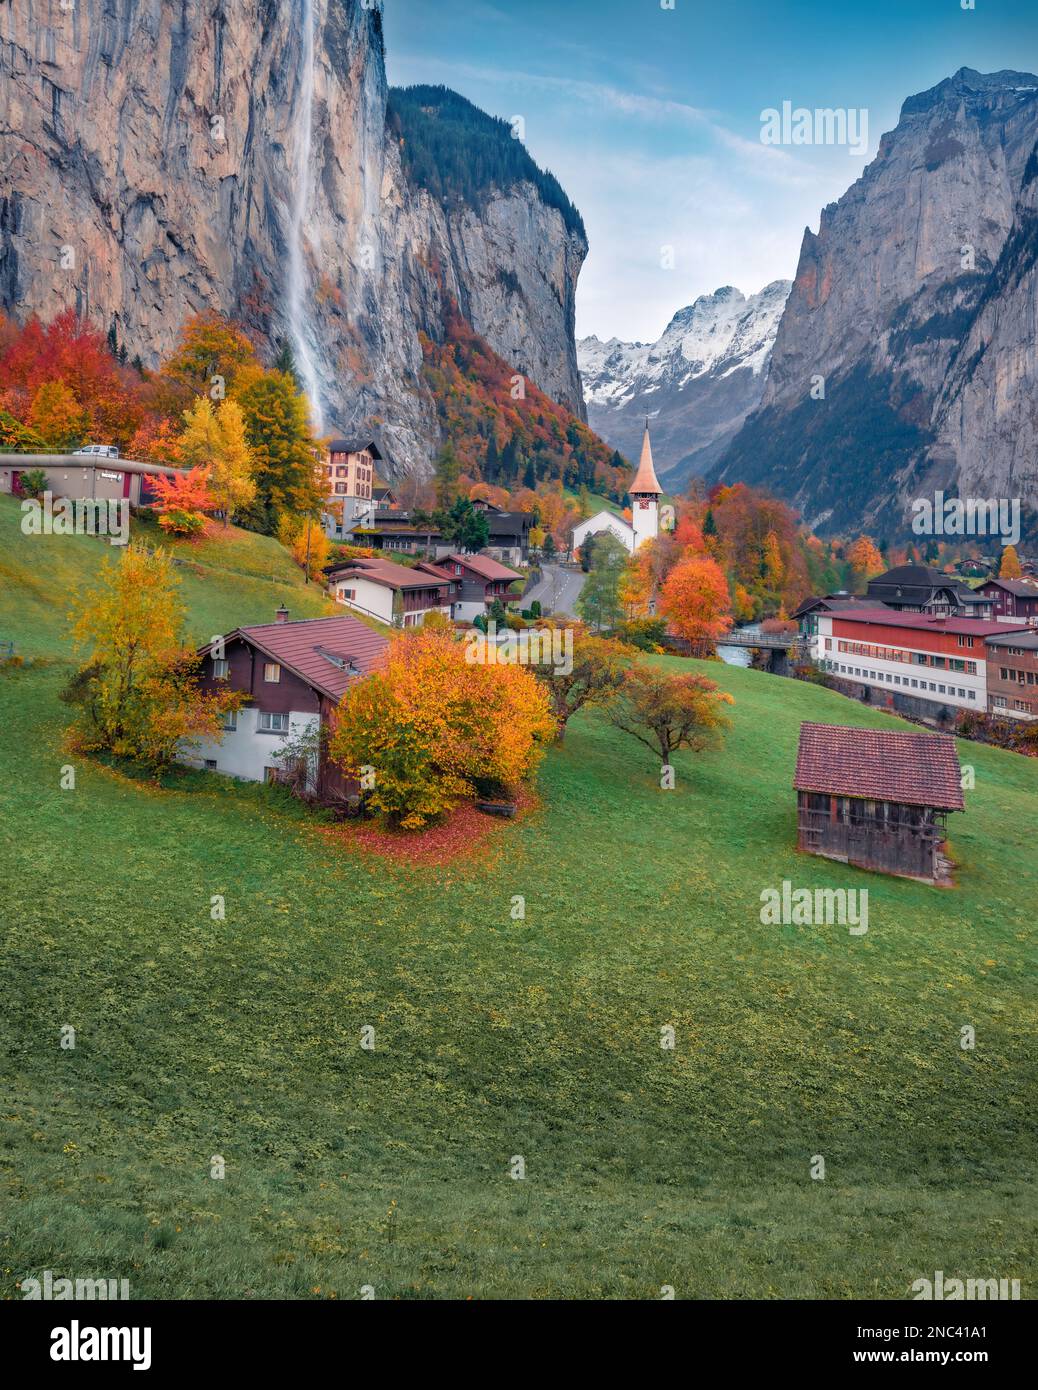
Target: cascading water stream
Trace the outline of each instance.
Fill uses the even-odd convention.
[[[314,23],[313,0],[302,0],[302,48],[301,79],[297,96],[294,186],[294,196],[289,215],[287,302],[288,327],[296,368],[310,403],[312,425],[317,435],[323,432],[323,412],[316,340],[308,315],[306,264],[304,249],[304,227],[310,203],[312,178],[311,163],[314,74]]]

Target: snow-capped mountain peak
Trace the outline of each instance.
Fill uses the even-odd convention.
[[[791,285],[782,279],[749,296],[727,285],[677,311],[655,343],[625,342],[614,337],[605,342],[594,336],[577,341],[578,361],[591,425],[612,444],[630,455],[640,437],[640,422],[647,413],[654,419],[653,448],[661,473],[675,469],[692,455],[728,440],[760,398],[778,325]]]

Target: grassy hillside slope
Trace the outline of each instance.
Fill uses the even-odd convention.
[[[329,837],[274,790],[197,776],[167,792],[77,761],[75,790],[61,790],[64,671],[41,666],[0,675],[0,867],[5,1007],[0,1033],[5,1099],[0,1125],[3,1293],[36,1271],[130,1278],[132,1297],[354,1297],[369,1283],[380,1297],[657,1297],[667,1283],[682,1297],[906,1297],[912,1280],[929,1273],[1022,1278],[1026,1297],[1036,1276],[1034,903],[1038,892],[1038,763],[963,743],[978,783],[951,832],[961,886],[944,892],[797,855],[791,777],[802,718],[886,727],[888,718],[823,690],[750,671],[709,667],[737,699],[727,747],[701,756],[677,754],[678,789],[663,793],[648,754],[594,717],[579,717],[540,771],[541,810],[499,834],[478,859],[439,869],[367,858]],[[796,885],[870,889],[870,929],[761,926],[760,892],[788,878]],[[200,630],[236,623],[241,594],[209,578]],[[25,583],[0,588],[0,635],[24,623]],[[30,637],[60,655],[43,594]],[[959,1048],[962,1025],[976,1028],[976,1050]],[[75,1050],[58,1046],[64,1024],[76,1027]],[[214,894],[225,897],[226,921],[209,917]],[[826,1158],[825,1181],[809,1177],[815,1154]],[[660,1049],[662,1026],[676,1029],[675,1050]],[[210,1177],[212,1155],[226,1159],[226,1178]],[[525,897],[525,921],[509,915],[515,894]],[[515,1155],[525,1158],[525,1180],[508,1176]],[[360,1048],[364,1026],[375,1027],[375,1050]]]
[[[306,585],[301,571],[278,541],[233,527],[198,542],[170,540],[153,524],[134,521],[131,536],[153,546],[162,545],[177,558],[183,598],[189,609],[190,636],[201,644],[213,635],[244,624],[272,621],[275,610],[283,602],[294,617],[324,616],[339,611],[315,584]],[[85,536],[23,536],[20,503],[10,496],[0,496],[0,641],[14,640],[17,652],[25,656],[69,655],[67,614],[72,601],[95,580],[102,558],[120,553],[104,539]]]

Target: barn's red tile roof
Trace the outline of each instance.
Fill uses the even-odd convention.
[[[964,810],[960,767],[954,738],[939,734],[877,730],[804,722],[801,727],[794,787],[798,790],[880,800],[950,810]]]
[[[239,636],[269,657],[289,669],[319,692],[338,702],[351,682],[384,664],[389,645],[386,639],[358,619],[347,616],[280,622],[240,628],[224,639],[227,644]]]
[[[521,575],[501,564],[492,558],[482,554],[465,554],[455,553],[448,557],[451,562],[461,564],[487,580],[507,580],[512,581],[523,578]]]

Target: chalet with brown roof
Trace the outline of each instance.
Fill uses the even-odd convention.
[[[184,754],[183,761],[250,781],[277,780],[286,774],[286,760],[277,757],[288,745],[311,744],[303,779],[308,789],[327,797],[347,795],[352,789],[319,749],[319,731],[330,727],[336,709],[348,687],[385,663],[388,641],[359,619],[349,616],[292,621],[282,607],[273,623],[240,628],[200,649],[202,688],[211,693],[226,687],[249,694],[251,703],[227,720],[222,740],[206,742]]]
[[[438,563],[460,584],[460,590],[453,606],[454,619],[471,621],[485,613],[496,599],[505,604],[517,600],[510,592],[512,584],[523,576],[503,565],[488,555],[453,553]]]
[[[451,592],[455,585],[449,576],[442,577],[425,565],[409,567],[378,557],[362,557],[328,567],[325,572],[329,582],[329,591],[338,602],[395,627],[420,626],[429,612],[440,612],[449,617],[451,613]]]
[[[1038,624],[1038,582],[1033,579],[1012,579],[992,577],[978,587],[977,592],[990,599],[993,607],[993,616],[997,619],[1020,619]]]
[[[794,783],[798,802],[798,847],[804,851],[864,868],[939,884],[949,884],[951,866],[944,854],[947,813],[964,810],[960,768],[954,739],[940,734],[867,729],[807,722],[802,723]]]

